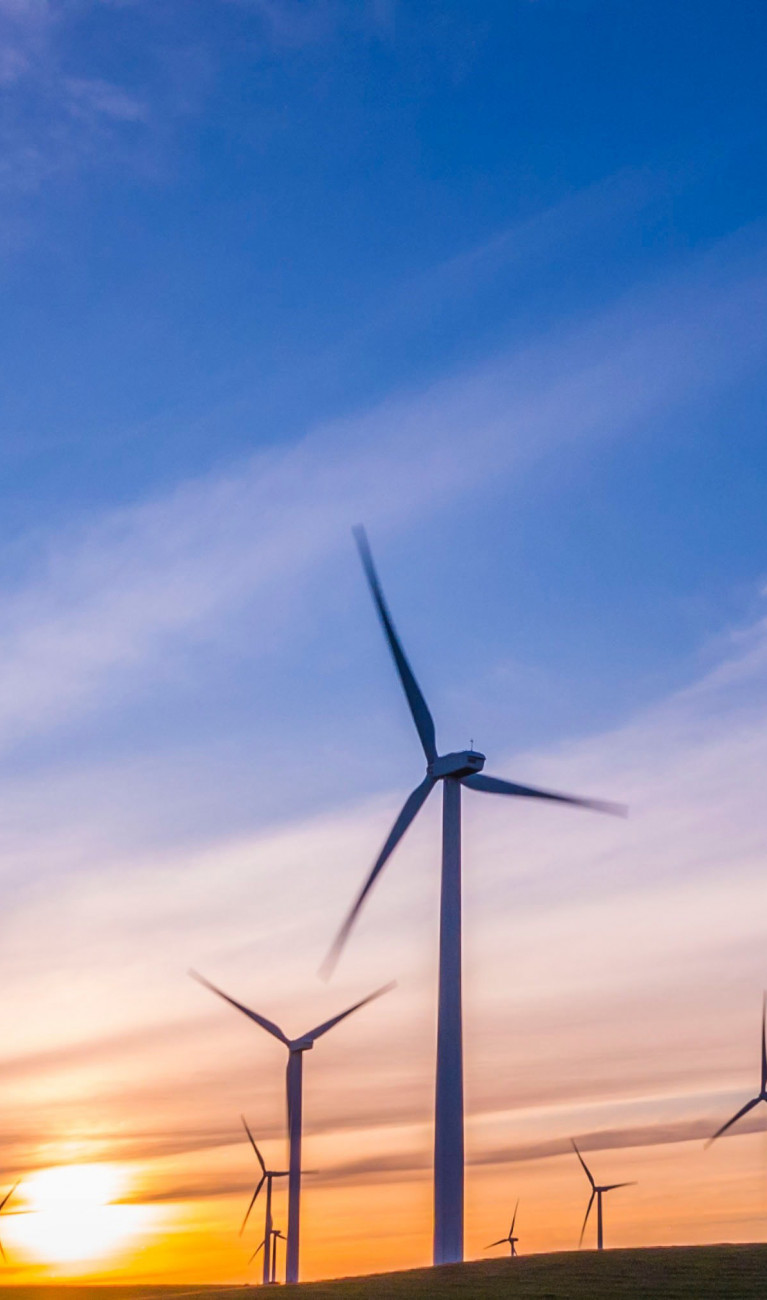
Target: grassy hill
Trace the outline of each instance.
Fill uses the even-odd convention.
[[[430,1300],[437,1297],[449,1300],[498,1300],[509,1297],[531,1300],[635,1300],[649,1296],[657,1300],[767,1300],[767,1245],[724,1245],[709,1247],[683,1247],[627,1250],[589,1251],[520,1257],[329,1282],[306,1284],[285,1289],[283,1294],[307,1300]]]

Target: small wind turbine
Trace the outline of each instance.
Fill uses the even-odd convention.
[[[464,1155],[461,957],[461,797],[462,786],[481,792],[546,800],[624,816],[626,810],[617,804],[566,795],[514,783],[482,774],[486,756],[473,750],[438,754],[434,721],[398,638],[381,589],[364,529],[357,527],[354,532],[362,563],[428,765],[425,777],[407,799],[336,938],[322,969],[326,975],[332,970],[366,898],[387,861],[438,781],[443,781],[443,820],[439,956],[439,976],[434,1161],[434,1263],[460,1262],[463,1258]]]
[[[595,1197],[597,1201],[597,1247],[599,1251],[603,1250],[603,1219],[602,1196],[609,1191],[636,1184],[632,1182],[626,1182],[618,1184],[599,1186],[595,1184],[593,1177],[584,1160],[574,1140],[571,1139],[573,1148],[586,1174],[592,1189],[579,1241],[579,1247],[582,1243],[589,1216]]]
[[[17,1188],[19,1184],[18,1181],[3,1198],[0,1202],[0,1212],[1,1214],[6,1205]],[[3,1261],[7,1262],[6,1254],[1,1241],[0,1242],[0,1255]]]
[[[761,1102],[767,1102],[767,1044],[766,1031],[767,1009],[767,993],[763,997],[763,1007],[761,1041],[761,1078],[759,1094],[750,1100],[731,1118],[715,1132],[706,1144],[707,1147],[737,1122],[741,1118]]]
[[[514,1230],[519,1203],[517,1200],[508,1236],[488,1245],[485,1249],[493,1248],[502,1244],[510,1244],[510,1256],[515,1258],[517,1254],[516,1245],[518,1238],[514,1234]]]
[[[276,1285],[277,1279],[276,1275],[277,1267],[277,1246],[278,1240],[287,1240],[280,1230],[274,1230],[272,1237],[272,1255],[271,1278],[271,1283]]]
[[[256,1187],[239,1231],[241,1236],[251,1212],[263,1185],[266,1183],[266,1195],[264,1241],[268,1244],[272,1231],[272,1179],[288,1176],[289,1171],[275,1170],[268,1170],[247,1123],[243,1115],[242,1120],[247,1136],[259,1162],[263,1174]],[[267,1284],[269,1280],[269,1251],[268,1246],[264,1253],[263,1283]]]
[[[259,1025],[289,1049],[286,1080],[289,1142],[288,1228],[286,1262],[286,1282],[298,1282],[300,1217],[303,1053],[312,1049],[317,1040],[355,1011],[393,988],[393,983],[381,988],[334,1017],[295,1039],[290,1040],[276,1024],[232,998],[193,970],[192,977]]]

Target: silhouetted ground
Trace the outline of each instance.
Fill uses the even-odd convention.
[[[302,1300],[448,1300],[499,1300],[502,1296],[526,1300],[664,1300],[767,1300],[767,1245],[724,1245],[708,1247],[680,1247],[630,1250],[589,1251],[531,1256],[314,1283],[282,1289],[282,1294]],[[159,1287],[141,1285],[106,1287],[46,1286],[0,1287],[0,1300],[215,1300],[242,1300],[252,1287]]]

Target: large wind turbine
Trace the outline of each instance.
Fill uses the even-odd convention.
[[[519,1238],[514,1235],[514,1230],[519,1203],[517,1200],[509,1232],[507,1236],[489,1245],[485,1249],[493,1248],[502,1244],[510,1244],[510,1257],[517,1257],[516,1244]]]
[[[286,1079],[289,1143],[288,1227],[286,1261],[286,1282],[298,1282],[299,1258],[302,1110],[303,1053],[312,1049],[317,1040],[355,1011],[394,987],[392,983],[382,988],[296,1039],[290,1040],[276,1024],[232,998],[196,972],[190,972],[195,979],[252,1020],[285,1045],[289,1052]]]
[[[17,1188],[19,1184],[18,1181],[3,1198],[0,1202],[0,1212],[1,1214],[6,1205]],[[0,1243],[0,1255],[5,1263],[8,1261],[1,1241]]]
[[[427,762],[426,776],[407,799],[331,949],[323,968],[326,974],[332,970],[370,889],[437,782],[443,781],[443,818],[439,955],[439,978],[434,1160],[434,1263],[460,1262],[463,1258],[463,1205],[464,1155],[461,960],[461,792],[463,785],[475,791],[552,801],[615,814],[625,814],[625,809],[615,804],[565,795],[518,784],[482,774],[486,756],[473,750],[438,754],[434,721],[399,641],[380,586],[364,529],[354,529],[362,563]]]
[[[602,1198],[605,1193],[620,1188],[635,1185],[632,1181],[618,1184],[597,1186],[592,1175],[585,1162],[574,1140],[571,1139],[573,1148],[585,1172],[591,1186],[592,1190],[583,1224],[579,1241],[579,1247],[582,1243],[590,1212],[595,1198],[597,1202],[597,1247],[599,1251],[603,1250],[603,1215]]]
[[[258,1160],[263,1174],[256,1187],[242,1223],[240,1230],[240,1236],[243,1231],[263,1185],[266,1183],[266,1195],[264,1240],[267,1244],[264,1252],[263,1273],[262,1284],[268,1284],[270,1280],[269,1271],[269,1243],[272,1232],[272,1179],[288,1176],[290,1171],[277,1170],[268,1170],[245,1118],[242,1115],[242,1122],[248,1138]]]
[[[708,1146],[730,1128],[741,1118],[761,1102],[767,1102],[767,993],[763,997],[763,1007],[761,1041],[761,1080],[759,1094],[750,1100],[716,1131],[706,1144]]]

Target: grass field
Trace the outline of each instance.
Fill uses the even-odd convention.
[[[767,1300],[767,1245],[725,1245],[708,1247],[683,1247],[605,1251],[600,1255],[593,1251],[540,1255],[332,1281],[283,1288],[283,1295],[309,1300],[425,1300],[444,1296],[449,1300],[498,1300],[502,1297],[518,1297],[523,1300],[641,1300],[645,1297],[680,1300]],[[225,1287],[211,1288],[138,1286],[122,1287],[31,1286],[27,1287],[0,1287],[0,1300],[206,1300],[235,1300],[253,1288]]]

